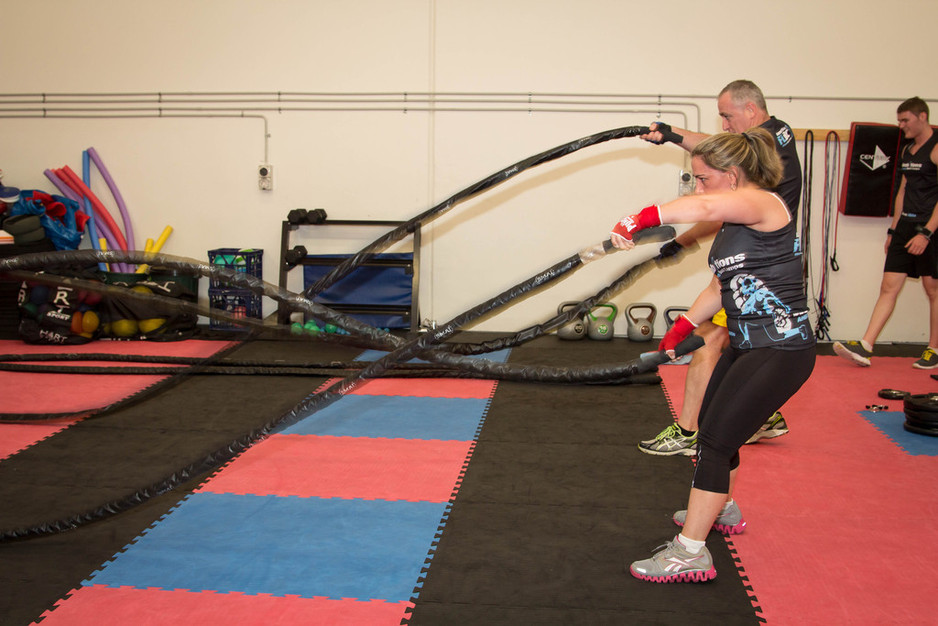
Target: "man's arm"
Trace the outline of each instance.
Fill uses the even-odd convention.
[[[672,127],[671,131],[681,136],[682,140],[678,145],[689,152],[693,150],[701,141],[709,136],[705,134],[697,133],[683,129]],[[664,139],[664,135],[657,130],[658,124],[656,121],[649,126],[651,132],[639,136],[645,140],[657,144],[663,143]]]

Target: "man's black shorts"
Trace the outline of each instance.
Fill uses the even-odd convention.
[[[886,256],[884,271],[907,274],[909,278],[918,278],[924,276],[938,278],[938,247],[933,239],[921,255],[912,255],[905,248],[905,244],[916,235],[914,224],[901,219],[896,227],[896,232],[892,237]]]

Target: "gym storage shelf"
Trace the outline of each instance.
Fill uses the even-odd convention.
[[[420,229],[418,225],[412,234],[413,253],[390,253],[376,254],[345,277],[315,297],[314,301],[376,327],[417,329],[419,325],[418,291],[419,279]],[[316,224],[296,224],[284,219],[282,227],[279,287],[286,289],[288,272],[295,266],[303,266],[304,290],[333,270],[336,266],[353,254],[316,254],[314,250],[300,258],[287,263],[287,254],[290,250],[290,233],[302,226],[325,228],[332,226],[346,226],[397,227],[404,222],[377,220],[337,220],[328,219]],[[278,309],[278,324],[289,324],[290,310],[281,305]]]

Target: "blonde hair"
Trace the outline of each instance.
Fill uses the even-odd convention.
[[[783,173],[783,166],[774,145],[773,137],[767,130],[757,127],[740,134],[730,133],[722,133],[710,136],[699,143],[692,152],[692,156],[699,156],[709,167],[725,173],[735,166],[746,179],[764,189],[775,189],[781,181]]]

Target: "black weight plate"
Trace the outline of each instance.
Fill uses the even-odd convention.
[[[912,409],[906,409],[904,412],[906,416],[920,422],[933,422],[938,424],[938,412],[923,411]]]
[[[925,428],[930,430],[934,429],[938,429],[938,422],[923,422],[912,417],[906,416],[905,423],[910,426],[914,426],[918,428]]]
[[[932,393],[927,394],[914,394],[907,396],[904,400],[904,408],[922,412],[931,412],[938,413],[938,394]]]
[[[910,395],[909,392],[893,389],[881,389],[878,393],[879,397],[884,399],[895,400],[903,399]]]
[[[907,422],[903,423],[903,428],[907,431],[919,434],[931,436],[938,437],[938,428],[922,428],[911,424]]]

